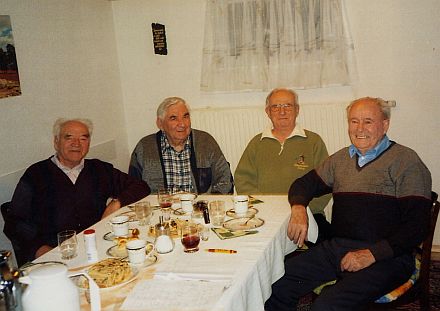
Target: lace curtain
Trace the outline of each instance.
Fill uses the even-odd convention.
[[[201,90],[209,92],[223,92],[243,90],[251,90],[266,91],[276,87],[311,88],[330,86],[350,85],[351,76],[354,71],[353,53],[354,49],[345,18],[342,0],[207,0],[201,81]]]

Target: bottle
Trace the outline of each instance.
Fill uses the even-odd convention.
[[[8,250],[0,250],[0,310],[11,311],[18,311],[22,310],[22,302],[21,304],[22,291],[21,286],[18,281],[19,274],[17,269],[13,266],[11,258],[12,258],[12,252]]]
[[[93,229],[88,229],[84,231],[84,241],[86,250],[87,260],[88,263],[94,263],[98,261],[98,255],[96,245],[96,237],[95,230]]]

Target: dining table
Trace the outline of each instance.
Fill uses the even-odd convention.
[[[264,303],[271,294],[271,284],[278,280],[284,273],[284,257],[297,249],[297,245],[287,237],[287,228],[290,216],[290,206],[286,195],[256,195],[251,197],[250,206],[254,212],[251,217],[258,219],[258,227],[243,231],[250,234],[222,239],[213,230],[209,230],[209,237],[207,241],[200,240],[199,251],[191,253],[186,253],[179,237],[174,237],[174,248],[170,253],[162,254],[153,251],[146,264],[136,268],[134,277],[122,285],[100,289],[101,310],[214,310],[237,311],[250,310],[255,311],[264,310]],[[92,265],[87,262],[83,231],[78,236],[78,255],[71,260],[62,260],[60,250],[56,248],[38,258],[34,262],[60,261],[67,265],[69,273],[76,273],[87,270]],[[111,257],[108,250],[115,245],[114,241],[103,238],[111,233],[110,219],[116,215],[134,213],[132,206],[125,206],[90,227],[96,231],[96,243],[99,260]],[[150,195],[140,201],[148,201],[153,208],[153,214],[148,224],[141,225],[134,219],[130,226],[140,231],[140,237],[154,244],[154,236],[150,236],[151,231],[150,226],[154,226],[162,213],[155,195]],[[205,195],[197,196],[195,201],[204,200],[209,202],[217,200],[224,201],[227,212],[225,221],[234,220],[232,195]],[[309,209],[307,208],[309,222],[308,241],[316,240],[318,232],[317,226]],[[86,291],[80,289],[81,310],[91,310]],[[192,216],[178,213],[178,201],[173,207],[171,219],[189,220]],[[232,250],[237,252],[224,252],[206,251],[210,249]],[[214,228],[212,224],[206,224],[209,228]]]

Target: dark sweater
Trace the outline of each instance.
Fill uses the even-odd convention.
[[[357,163],[357,157],[350,158],[347,147],[330,156],[319,168],[310,172],[293,183],[289,192],[289,203],[306,205],[313,197],[328,193],[333,193],[332,230],[333,236],[369,242],[369,248],[377,261],[410,252],[425,238],[428,229],[431,201],[431,176],[428,169],[413,150],[393,142],[390,147],[374,160],[361,168]]]
[[[118,198],[122,206],[135,202],[149,194],[150,190],[147,184],[128,175],[114,168],[111,164],[95,159],[90,160],[86,159],[83,168],[75,184],[49,159],[34,164],[28,168],[18,183],[11,202],[9,216],[5,221],[4,231],[13,243],[18,243],[26,260],[33,260],[36,250],[43,245],[57,246],[57,232],[69,229],[73,229],[79,232],[99,221],[106,207],[107,199],[112,198]]]

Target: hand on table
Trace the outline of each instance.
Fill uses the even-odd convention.
[[[307,237],[308,227],[308,219],[306,210],[304,206],[300,205],[293,205],[291,208],[291,214],[288,226],[287,233],[289,239],[294,241],[298,246],[298,247],[302,247]]]
[[[358,250],[349,252],[342,258],[341,263],[341,271],[355,272],[367,267],[374,263],[376,261],[373,255],[370,250],[366,249],[361,249],[363,250]]]
[[[101,218],[104,218],[117,210],[121,208],[121,204],[119,200],[115,199],[113,199],[107,206]]]

